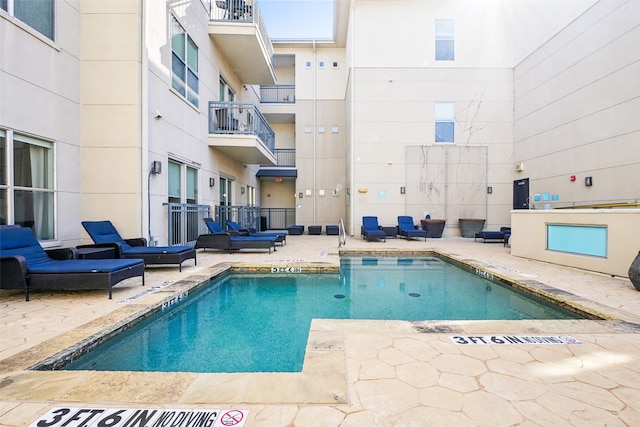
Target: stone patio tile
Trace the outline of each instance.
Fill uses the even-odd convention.
[[[408,363],[415,362],[416,359],[399,350],[395,348],[386,348],[379,351],[378,355],[378,359],[392,366],[396,366]]]
[[[470,392],[477,390],[481,387],[475,377],[470,377],[465,375],[445,373],[441,373],[440,377],[438,381],[438,385],[449,389],[463,393]]]
[[[393,343],[393,346],[400,351],[419,361],[429,361],[440,354],[424,339],[424,335],[419,335],[417,336],[396,338]]]
[[[449,354],[447,355],[440,355],[429,362],[441,372],[450,373],[469,376],[473,377],[481,374],[487,371],[486,365],[481,361],[473,357],[462,355]]]
[[[66,394],[72,388],[87,381],[90,377],[89,373],[82,371],[59,371],[55,372],[43,371],[28,371],[5,375],[0,378],[0,389],[3,400],[13,400],[20,401],[24,400],[33,401],[40,401],[55,400]]]
[[[399,415],[387,418],[383,424],[378,424],[381,426],[404,426],[408,427],[412,426],[419,427],[423,426],[454,427],[472,426],[477,425],[463,413],[439,408],[433,408],[421,406],[409,410]]]
[[[501,358],[499,359],[486,361],[486,365],[490,371],[495,373],[509,376],[526,381],[538,381],[538,377],[526,369],[522,364],[507,358],[507,359]]]
[[[420,389],[421,388],[429,387],[437,384],[440,374],[440,372],[428,363],[420,362],[415,362],[402,365],[396,367],[397,377],[404,382],[412,386]]]
[[[591,425],[606,426],[623,426],[624,424],[615,414],[603,409],[595,407],[587,403],[556,393],[548,393],[535,400],[539,405],[551,412],[555,414],[558,418],[571,425],[578,426],[587,426]]]
[[[463,393],[457,392],[453,390],[443,388],[441,387],[435,386],[422,389],[420,392],[420,397],[422,405],[432,408],[437,408],[455,412],[461,411],[462,405]]]
[[[553,384],[549,385],[549,389],[552,393],[556,393],[586,404],[613,412],[620,412],[624,407],[624,403],[615,396],[612,392],[587,384],[576,381],[560,384]]]
[[[379,360],[368,360],[360,362],[360,368],[356,371],[357,373],[357,381],[376,379],[391,378],[396,378],[396,372],[393,366]]]
[[[314,406],[309,407],[304,407],[299,410],[295,417],[293,425],[313,427],[339,426],[340,424],[346,416],[345,414],[338,410],[330,407]]]
[[[155,372],[152,376],[142,372],[93,372],[84,378],[82,382],[69,389],[60,397],[64,400],[78,402],[118,402],[149,403],[158,404],[175,402],[177,399],[197,376],[197,374],[173,373]]]
[[[485,391],[478,391],[464,394],[462,412],[473,421],[475,425],[498,427],[499,426],[511,426],[516,425],[524,420],[523,416],[513,406],[510,402]]]
[[[479,379],[480,384],[485,391],[512,402],[517,401],[529,400],[534,399],[547,392],[547,386],[543,384],[537,383],[531,380],[525,380],[511,376],[490,372],[482,375]]]
[[[391,415],[397,415],[419,404],[419,391],[416,389],[400,381],[389,379],[359,381],[354,386],[354,390],[358,394],[359,400],[363,408],[367,410],[374,410],[384,417]]]

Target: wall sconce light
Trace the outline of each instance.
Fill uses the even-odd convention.
[[[211,177],[210,179],[209,177],[209,185],[210,187],[214,187],[215,185],[215,178]]]
[[[151,173],[154,174],[160,174],[161,172],[162,167],[162,163],[159,161],[153,161],[151,165]]]
[[[157,120],[159,120],[163,117],[162,113],[158,110],[156,110],[154,114],[154,118]]]
[[[245,194],[245,188],[244,186],[240,188],[241,192],[240,190],[241,194]]]
[[[400,192],[401,194],[405,194],[406,188],[403,186],[400,187]]]
[[[247,91],[248,90],[246,85],[243,85],[243,90]]]
[[[303,192],[299,192],[298,195],[299,198],[303,198],[304,194]]]
[[[593,184],[593,180],[591,176],[587,176],[589,177],[585,177],[585,186],[592,186]]]
[[[490,194],[491,194],[493,190],[492,186],[488,186],[487,189],[487,193]]]

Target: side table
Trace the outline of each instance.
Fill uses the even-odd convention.
[[[395,226],[381,226],[382,230],[384,231],[387,238],[396,238],[397,236],[397,227]]]
[[[115,249],[110,247],[84,247],[82,248],[77,248],[76,251],[78,259],[115,259]]]

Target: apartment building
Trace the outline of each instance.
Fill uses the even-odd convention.
[[[377,215],[382,224],[395,225],[398,214],[447,219],[446,235],[458,235],[457,218],[482,217],[490,228],[511,224],[511,210],[638,203],[640,192],[640,68],[640,3],[632,0],[510,1],[335,0],[334,38],[327,40],[270,40],[258,2],[231,0],[76,2],[49,0],[27,7],[23,0],[0,0],[0,222],[32,226],[45,246],[70,246],[87,239],[79,223],[83,220],[111,219],[126,237],[143,236],[159,244],[187,242],[200,232],[199,215],[238,214],[221,208],[252,207],[252,221],[265,215],[267,227],[335,224],[342,217],[349,234],[358,235],[362,215]],[[285,212],[274,220],[269,212]]]

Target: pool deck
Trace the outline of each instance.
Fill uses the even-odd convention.
[[[57,353],[153,307],[233,265],[251,267],[300,267],[304,269],[337,266],[339,257],[337,236],[288,236],[286,245],[275,252],[243,252],[234,254],[212,251],[198,251],[198,266],[187,260],[180,273],[176,267],[147,267],[145,288],[138,277],[115,286],[112,301],[104,291],[33,292],[28,303],[19,291],[0,291],[0,426],[27,426],[54,407],[102,408],[241,409],[249,411],[246,427],[459,426],[588,426],[640,426],[640,296],[629,280],[515,257],[501,244],[475,242],[471,239],[453,238],[420,240],[388,239],[386,243],[349,238],[343,251],[438,251],[478,269],[478,273],[511,280],[527,288],[559,299],[563,304],[579,306],[608,320],[449,321],[411,322],[397,321],[313,320],[302,373],[205,374],[68,371],[35,371],[27,369],[44,359],[55,360]],[[581,344],[455,344],[451,337],[480,335],[565,335],[580,340]]]

